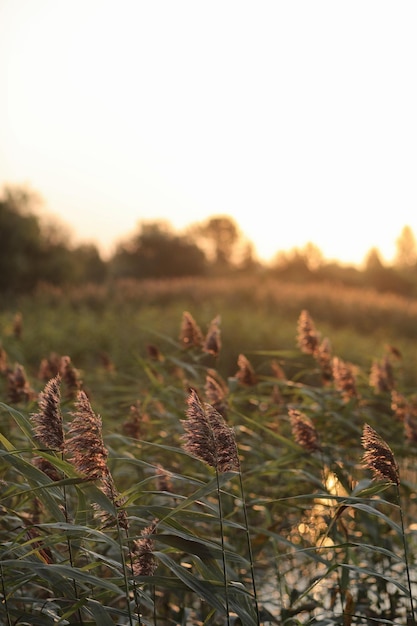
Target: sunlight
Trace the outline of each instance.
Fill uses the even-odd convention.
[[[371,247],[377,246],[384,258],[391,260],[400,229],[408,223],[417,233],[416,190],[414,186],[417,89],[410,77],[417,46],[412,27],[416,9],[396,9],[369,2],[358,10],[325,2],[319,6],[270,4],[260,5],[174,3],[123,3],[75,0],[70,2],[4,0],[0,9],[0,75],[7,86],[7,100],[0,125],[0,183],[29,184],[44,196],[48,209],[70,224],[79,238],[96,240],[103,250],[109,250],[116,240],[132,231],[140,219],[167,219],[178,229],[220,213],[232,216],[263,260],[268,260],[279,251],[314,243],[327,258],[360,264]]]

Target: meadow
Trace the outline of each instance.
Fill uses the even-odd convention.
[[[160,625],[359,624],[416,624],[416,465],[414,452],[417,439],[417,300],[332,284],[294,284],[261,276],[236,278],[186,279],[171,281],[131,281],[61,290],[44,285],[33,295],[3,302],[0,312],[0,468],[1,500],[0,623],[7,625],[97,624]]]

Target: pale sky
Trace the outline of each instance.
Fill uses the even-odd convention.
[[[395,241],[406,224],[417,234],[417,2],[413,1],[358,0],[252,1],[209,0],[0,0],[0,188],[5,184],[26,184],[43,196],[47,210],[71,226],[77,241],[94,240],[109,251],[117,239],[131,233],[140,220],[167,219],[177,229],[217,214],[230,214],[254,245],[261,258],[268,259],[278,251],[315,242],[327,257],[358,264],[374,245],[388,261],[394,256]]]

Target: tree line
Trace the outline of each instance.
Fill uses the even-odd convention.
[[[362,269],[344,266],[325,259],[316,245],[309,243],[303,248],[277,252],[276,257],[265,266],[256,259],[253,244],[244,237],[235,221],[227,215],[215,215],[200,223],[193,224],[183,233],[175,232],[169,223],[161,221],[139,223],[136,232],[118,243],[109,259],[104,260],[95,244],[72,244],[64,227],[59,223],[42,221],[36,210],[36,195],[22,187],[5,187],[0,198],[0,294],[32,292],[41,282],[61,287],[86,283],[101,283],[122,278],[149,279],[253,273],[268,273],[283,279],[302,283],[309,280],[333,281],[352,286],[364,286],[417,297],[417,243],[411,228],[405,225],[396,242],[396,257],[391,265],[384,264],[377,248],[370,249]]]

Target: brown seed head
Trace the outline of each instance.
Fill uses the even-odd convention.
[[[66,452],[68,459],[80,473],[90,480],[101,480],[105,477],[107,470],[106,460],[107,462],[108,452],[104,444],[102,436],[102,421],[100,416],[95,414],[84,391],[79,391],[75,405],[76,411],[72,413],[73,418],[68,431],[66,443]]]
[[[316,429],[306,415],[295,409],[290,408],[288,412],[289,416],[293,435],[296,442],[307,451],[311,453],[321,449]]]
[[[162,465],[158,464],[156,470],[158,490],[160,491],[171,492],[173,491],[171,476],[168,471],[164,469]]]
[[[132,572],[134,576],[151,576],[154,574],[157,564],[153,553],[154,549],[154,542],[153,537],[159,520],[155,518],[150,525],[142,530],[140,539],[134,541],[131,552],[132,566]]]
[[[242,386],[253,386],[257,384],[257,377],[253,368],[250,362],[245,355],[241,354],[238,357],[237,363],[239,368],[235,375],[235,376]]]
[[[376,393],[381,393],[393,391],[395,384],[394,375],[392,366],[387,356],[385,356],[381,361],[374,360],[371,367],[369,382],[370,386],[374,389]]]
[[[218,379],[213,376],[207,373],[206,378],[205,388],[204,388],[207,401],[210,405],[211,404],[225,419],[227,415],[227,403],[226,399],[227,391],[224,385],[221,384]]]
[[[58,374],[46,384],[44,391],[40,393],[38,398],[39,412],[31,414],[30,418],[34,426],[34,431],[35,435],[44,446],[53,450],[62,450],[64,446],[64,442],[63,423],[60,405],[61,398],[60,393],[60,385],[61,379]]]
[[[82,387],[82,382],[78,370],[74,368],[74,367],[69,356],[62,356],[60,363],[60,373],[63,381],[66,385],[67,389],[67,396],[70,398],[75,398],[78,392]]]
[[[332,360],[331,345],[329,340],[326,336],[318,346],[314,356],[321,370],[322,378],[323,382],[326,383],[332,380],[333,376]]]
[[[74,466],[78,472],[90,480],[97,481],[101,490],[113,503],[117,510],[125,503],[117,491],[112,477],[107,465],[108,451],[104,443],[102,433],[102,421],[100,416],[95,414],[84,391],[79,391],[77,395],[76,411],[72,413],[73,419],[68,430],[65,446],[68,459]],[[121,509],[117,511],[117,520],[122,528],[127,528],[127,517],[125,511]],[[99,515],[106,525],[112,521],[112,517],[105,512]],[[96,510],[100,510],[98,506],[95,506]]]
[[[195,347],[201,347],[203,344],[203,335],[199,327],[193,317],[188,311],[183,312],[181,325],[179,338],[184,348]]]
[[[363,428],[362,443],[364,450],[363,462],[365,467],[371,470],[374,474],[374,478],[394,483],[398,486],[400,484],[399,469],[393,453],[388,445],[371,426],[365,424]]]
[[[41,457],[34,457],[32,463],[36,467],[41,471],[45,473],[51,480],[55,482],[59,481],[63,478],[63,474],[61,474],[51,462]]]
[[[37,394],[31,387],[26,375],[24,367],[17,363],[13,370],[9,370],[7,373],[7,389],[9,401],[13,403],[17,403],[22,401],[27,402],[35,399]]]
[[[400,422],[404,423],[406,418],[411,412],[411,408],[410,404],[403,394],[402,394],[395,389],[391,390],[391,408],[394,414],[395,419]]]
[[[209,404],[202,404],[195,390],[191,390],[188,399],[187,420],[182,420],[185,432],[182,438],[184,442],[184,449],[220,472],[237,471],[239,467],[239,462],[234,431],[227,426],[222,416]]]
[[[297,325],[297,342],[298,346],[303,353],[314,355],[318,347],[320,338],[312,318],[307,310],[302,310],[299,317]]]
[[[48,357],[41,360],[38,372],[38,378],[46,382],[52,378],[59,374],[61,357],[56,353],[51,353]]]
[[[353,398],[357,398],[358,394],[356,385],[356,381],[353,368],[350,364],[337,357],[333,357],[332,364],[333,376],[336,389],[341,392],[343,399],[347,402]]]
[[[206,337],[204,341],[203,350],[205,352],[217,356],[219,355],[221,348],[221,337],[220,326],[221,318],[218,314],[210,323]]]

